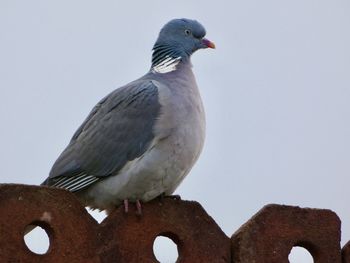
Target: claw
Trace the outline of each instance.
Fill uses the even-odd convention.
[[[174,200],[181,200],[181,196],[179,195],[172,195],[168,197],[172,198]]]
[[[181,200],[181,196],[179,195],[165,195],[164,193],[159,196],[160,201],[162,201],[167,198],[169,199],[176,200]]]

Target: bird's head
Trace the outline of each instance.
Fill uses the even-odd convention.
[[[153,48],[152,65],[155,65],[165,59],[167,56],[173,58],[177,58],[179,57],[184,60],[188,59],[193,53],[199,49],[208,48],[215,48],[214,43],[205,38],[206,31],[204,27],[198,22],[194,20],[186,19],[173,19],[166,24],[161,30],[159,34],[158,38]]]

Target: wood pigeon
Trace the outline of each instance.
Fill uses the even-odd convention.
[[[54,187],[63,188],[75,193],[84,206],[111,212],[116,206],[125,205],[125,211],[128,212],[128,201],[136,203],[137,211],[141,213],[141,202],[146,202],[162,195],[171,195],[188,173],[198,158],[202,149],[205,137],[205,115],[201,99],[194,76],[190,59],[192,54],[199,49],[215,48],[214,43],[204,38],[206,32],[203,26],[197,21],[188,19],[173,19],[163,27],[153,48],[152,63],[150,70],[142,77],[115,90],[101,100],[92,110],[86,119],[74,134],[69,144],[55,162],[48,177],[42,184]]]

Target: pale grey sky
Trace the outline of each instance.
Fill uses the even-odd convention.
[[[208,38],[216,43],[217,49],[198,51],[193,58],[194,69],[207,113],[207,137],[204,150],[196,165],[177,191],[184,199],[199,201],[229,237],[265,204],[274,203],[332,209],[342,220],[342,245],[350,239],[349,175],[350,171],[350,1],[305,0],[283,1],[274,0],[222,1],[193,1],[183,0],[170,3],[166,1],[93,1],[89,0],[37,1],[0,0],[0,80],[1,98],[0,111],[2,119],[0,133],[1,183],[39,184],[45,179],[53,163],[95,103],[112,90],[144,74],[150,67],[151,49],[160,28],[170,19],[181,17],[196,19],[206,27]]]

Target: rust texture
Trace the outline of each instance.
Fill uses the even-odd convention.
[[[262,209],[236,232],[231,239],[233,262],[238,263],[288,263],[288,256],[291,250],[295,246],[300,246],[306,248],[312,255],[315,263],[341,263],[340,244],[340,221],[336,214],[330,210],[302,208],[289,206],[277,205],[267,205]]]
[[[95,240],[97,227],[97,224],[80,204],[74,196],[67,191],[43,187],[16,185],[0,185],[0,262],[88,262],[98,262],[98,258],[94,252],[96,248]],[[25,227],[30,224],[40,225],[47,231],[50,241],[50,247],[48,252],[43,255],[38,255],[30,251],[25,244],[23,239]]]
[[[289,254],[293,246],[302,246],[312,254],[315,263],[350,263],[350,241],[340,250],[340,221],[336,214],[329,210],[303,208],[279,205],[267,205],[261,210],[229,238],[222,231],[215,222],[197,202],[169,198],[157,199],[143,205],[143,216],[137,215],[135,207],[131,204],[129,213],[125,215],[123,207],[118,208],[99,225],[76,199],[74,195],[64,190],[35,186],[8,184],[0,185],[0,262],[85,262],[90,263],[129,262],[157,262],[153,252],[153,244],[156,236],[166,236],[173,240],[178,246],[179,257],[177,262],[207,262],[262,263],[287,263]],[[50,247],[46,254],[38,255],[28,250],[23,238],[26,226],[31,224],[38,225],[44,228],[49,235]]]
[[[184,201],[168,198],[164,198],[162,201],[156,200],[150,202],[145,205],[142,216],[135,215],[135,213],[125,214],[122,208],[118,209],[107,218],[101,225],[101,232],[106,242],[100,254],[104,256],[105,262],[111,262],[113,258],[119,258],[120,262],[156,262],[153,252],[153,242],[156,237],[160,235],[166,236],[173,240],[177,245],[179,254],[178,262],[184,263],[201,262],[230,262],[230,240],[221,230],[214,221],[197,202]]]
[[[108,217],[99,225],[78,202],[74,195],[64,190],[36,186],[10,185],[0,185],[0,254],[1,262],[113,262],[156,262],[153,252],[153,243],[155,238],[160,235],[169,237],[178,245],[179,255],[179,262],[230,262],[230,240],[198,203],[167,198],[157,200],[144,204],[142,217],[131,211],[127,214],[123,213],[123,208],[118,209]],[[48,233],[50,240],[50,247],[47,253],[43,255],[38,255],[30,251],[26,246],[23,239],[25,227],[30,224],[41,225]]]
[[[342,263],[350,263],[350,241],[348,242],[344,245],[344,246],[342,250]]]

